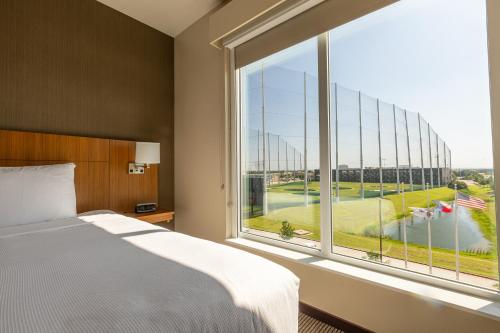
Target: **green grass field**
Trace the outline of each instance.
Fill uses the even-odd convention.
[[[493,246],[492,251],[496,259],[498,243],[497,241],[496,224],[495,197],[492,193],[492,189],[488,186],[476,186],[470,185],[467,191],[472,195],[480,198],[484,200],[487,204],[487,209],[483,211],[482,210],[474,209],[472,211],[472,215],[473,219],[477,222],[479,227],[485,238],[489,240]]]
[[[384,184],[384,199],[379,199],[379,184],[365,184],[365,200],[359,199],[360,183],[340,183],[340,200],[332,199],[333,207],[334,245],[365,251],[379,252],[379,237],[367,237],[367,230],[374,229],[378,230],[379,212],[379,204],[382,209],[382,223],[390,223],[410,214],[410,210],[402,211],[402,194],[396,194],[396,184]],[[268,192],[268,202],[270,211],[267,215],[244,219],[243,224],[247,227],[253,229],[279,233],[283,221],[287,221],[296,229],[302,229],[311,232],[303,238],[319,241],[320,237],[320,226],[319,183],[314,181],[309,184],[309,205],[305,208],[303,185],[302,181],[283,185],[273,185]],[[497,269],[495,199],[489,187],[469,186],[470,194],[480,197],[488,203],[488,209],[484,211],[472,210],[472,215],[484,235],[493,245],[489,253],[483,254],[472,254],[461,252],[461,272],[497,279]],[[449,269],[455,269],[454,251],[446,249],[433,248],[433,266]],[[402,242],[396,240],[384,239],[383,244],[384,255],[394,258],[404,259],[404,246]],[[406,185],[405,199],[407,207],[427,207],[427,194],[423,191],[410,192]],[[428,256],[427,247],[415,244],[408,244],[408,256],[411,261],[426,264]],[[450,201],[454,199],[454,191],[446,187],[429,189],[429,196],[430,200]],[[336,192],[334,183],[332,192]]]
[[[271,212],[265,216],[261,216],[251,219],[252,227],[261,230],[277,232],[281,226],[281,222],[285,220],[292,224],[297,229],[304,229],[312,232],[311,239],[319,240],[319,182],[312,182],[309,187],[310,203],[309,207],[304,207],[304,194],[302,182],[270,187],[268,194],[268,203]],[[378,198],[359,199],[359,184],[353,183],[342,183],[340,187],[341,200],[337,202],[333,197],[333,218],[335,230],[351,233],[360,233],[368,226],[378,222],[379,216],[379,203],[382,208],[382,219],[386,224],[402,217],[402,194],[385,195],[383,201]],[[424,191],[405,192],[406,206],[411,207],[425,207],[427,203],[427,196]],[[453,200],[454,192],[447,188],[437,188],[429,190],[430,200]],[[278,207],[280,202],[294,206],[281,209],[272,209]],[[375,184],[365,184],[365,190],[375,187]],[[411,210],[407,209],[404,215],[409,215]],[[395,189],[395,184],[388,185]],[[342,198],[350,198],[343,202]],[[358,193],[356,197],[353,193]]]

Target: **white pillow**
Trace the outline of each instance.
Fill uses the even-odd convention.
[[[74,182],[74,173],[75,163],[65,164],[25,167],[0,167],[0,227],[37,222],[54,219],[72,217],[76,216],[76,198]]]

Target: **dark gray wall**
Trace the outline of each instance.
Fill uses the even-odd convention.
[[[159,194],[160,205],[167,209],[173,206],[173,38],[159,32],[94,0],[0,0],[0,128],[121,139],[156,141],[161,143],[161,155]]]

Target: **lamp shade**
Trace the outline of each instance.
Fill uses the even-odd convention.
[[[142,142],[136,142],[136,146],[135,163],[138,164],[160,164],[160,143]]]

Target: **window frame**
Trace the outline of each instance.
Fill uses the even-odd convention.
[[[225,88],[226,94],[225,133],[226,170],[225,175],[227,208],[226,213],[227,238],[241,238],[259,242],[326,259],[418,282],[496,301],[500,301],[500,289],[493,290],[461,282],[390,266],[382,263],[369,261],[340,254],[333,252],[333,209],[331,191],[332,178],[331,167],[331,134],[330,117],[332,113],[330,102],[329,37],[329,32],[325,32],[317,36],[318,68],[318,90],[320,123],[319,127],[320,175],[320,248],[316,249],[271,238],[241,231],[242,224],[240,211],[241,207],[241,137],[240,139],[242,102],[240,94],[241,81],[240,76],[240,71],[235,64],[235,47],[247,40],[247,36],[244,34],[224,45],[226,76]],[[267,23],[271,29],[276,24],[271,21]],[[497,239],[500,240],[500,228],[497,228]],[[499,259],[500,257],[500,246],[497,246]],[[500,276],[500,259],[498,272]],[[496,154],[493,149],[494,159]]]

